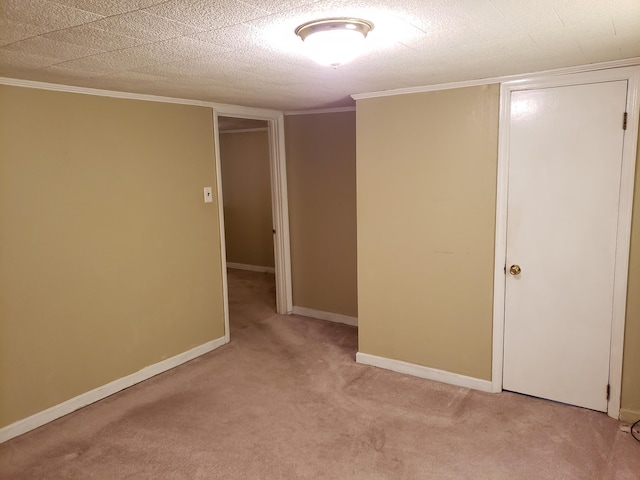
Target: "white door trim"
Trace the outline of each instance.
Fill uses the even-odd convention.
[[[640,67],[627,67],[561,76],[534,77],[501,84],[497,184],[494,282],[493,321],[492,389],[496,393],[502,391],[503,369],[505,298],[505,281],[507,218],[510,123],[510,115],[511,93],[515,91],[619,80],[628,80],[628,88],[626,110],[628,114],[627,127],[624,137],[620,199],[615,266],[615,281],[612,318],[611,351],[609,373],[610,393],[607,414],[615,419],[619,418],[620,404],[628,271],[635,168],[638,137],[638,118],[640,110]]]
[[[219,140],[218,116],[227,116],[267,121],[269,134],[271,185],[273,224],[276,231],[274,238],[274,249],[276,281],[276,304],[277,312],[281,314],[289,314],[293,311],[289,226],[284,129],[284,116],[282,112],[264,109],[217,104],[213,107],[214,115],[214,126],[217,188],[218,190],[220,239],[222,252],[225,328],[227,339],[229,335],[228,290],[226,270],[224,268],[226,261],[222,185]]]

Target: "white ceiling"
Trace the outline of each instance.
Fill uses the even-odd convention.
[[[176,97],[283,110],[298,110],[353,105],[350,94],[517,74],[640,56],[640,0],[318,0],[0,0],[0,76],[95,88]],[[335,70],[315,64],[306,57],[301,40],[293,34],[296,26],[307,21],[332,16],[363,17],[376,25],[368,37],[365,55]]]

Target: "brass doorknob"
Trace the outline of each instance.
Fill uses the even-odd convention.
[[[510,267],[509,271],[511,275],[519,275],[521,272],[521,268],[519,265],[515,264]]]

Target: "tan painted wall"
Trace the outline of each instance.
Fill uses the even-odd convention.
[[[626,421],[635,421],[640,419],[640,147],[637,154],[635,184],[632,226],[629,275],[628,284],[627,310],[625,328],[625,342],[623,362],[623,374],[621,408],[621,418]]]
[[[224,205],[225,233],[227,261],[250,265],[274,267],[274,253],[269,148],[268,131],[229,133],[220,135],[220,151]]]
[[[216,185],[211,109],[204,108],[0,86],[0,403],[0,427],[9,424],[167,358],[224,335],[217,203],[204,204],[202,188]]]
[[[355,112],[286,116],[285,125],[293,289],[293,301],[295,306],[352,316],[358,316],[357,303],[355,156]]]
[[[357,156],[359,351],[487,380],[491,378],[493,269],[499,100],[499,86],[493,85],[453,90],[361,100],[357,102]]]

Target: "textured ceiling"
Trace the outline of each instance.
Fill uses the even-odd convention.
[[[0,0],[0,76],[111,90],[151,94],[283,110],[297,110],[353,105],[350,94],[524,73],[640,56],[640,0],[319,0]],[[329,16],[356,16],[372,21],[376,26],[367,39],[367,50],[360,58],[335,70],[314,64],[305,54],[302,42],[292,32],[300,23]]]

